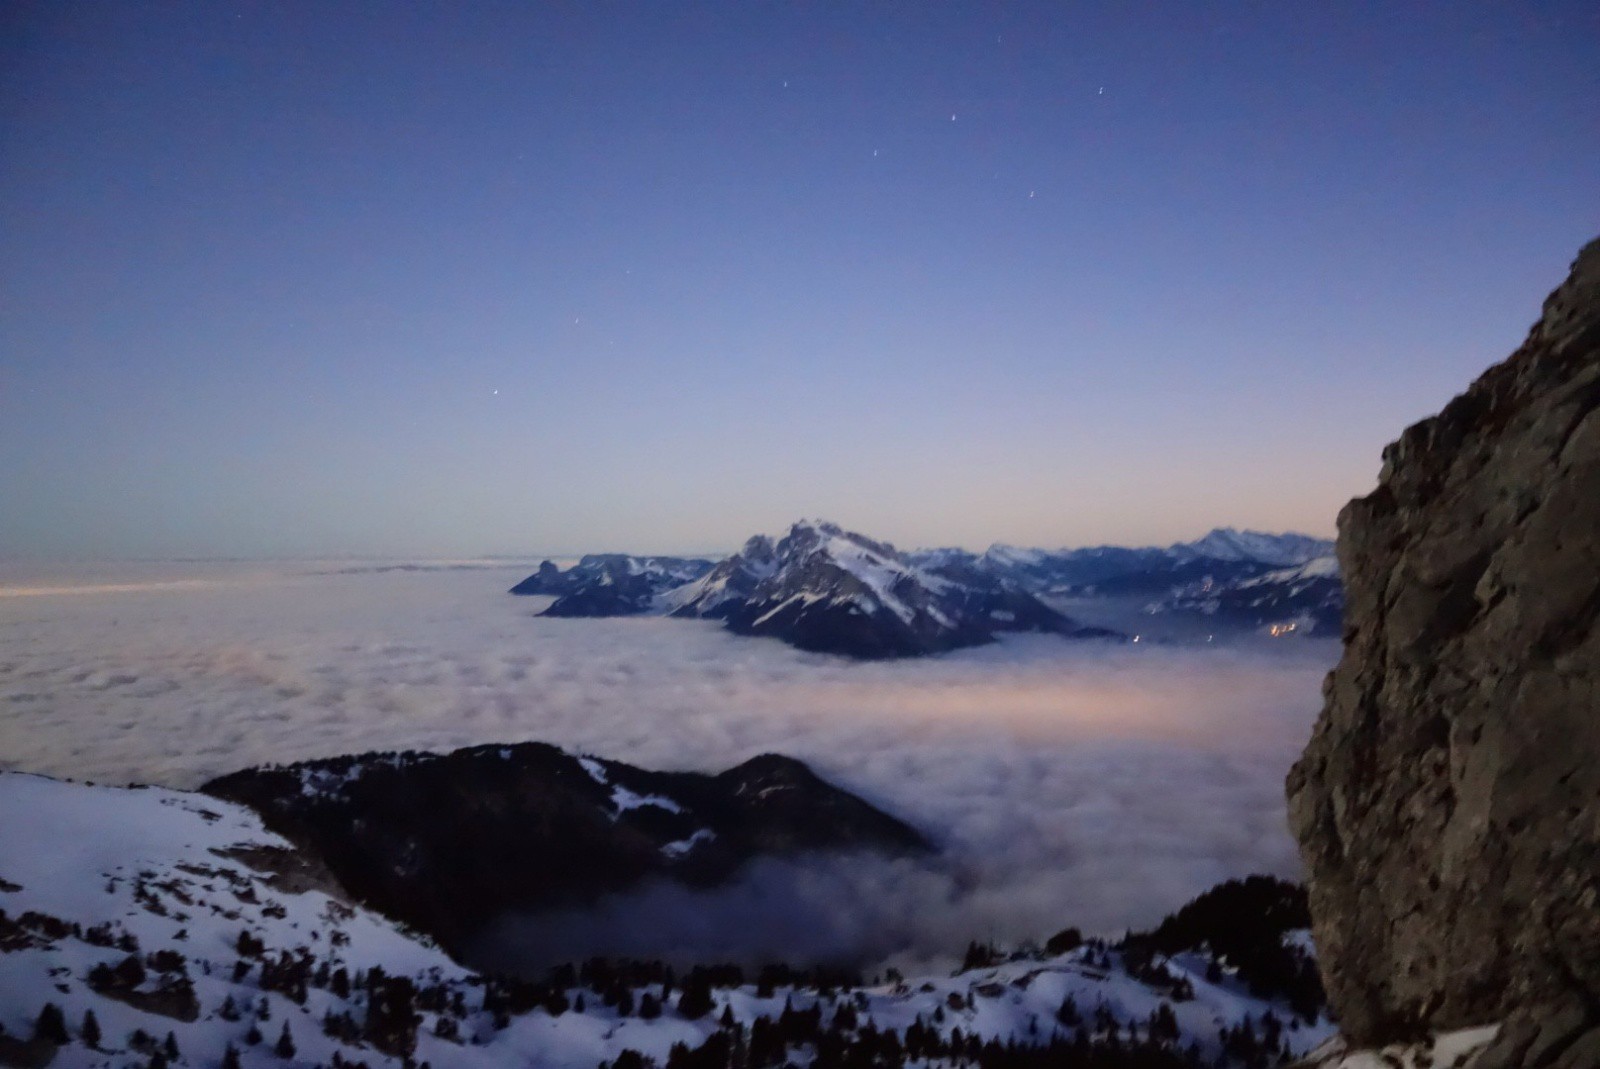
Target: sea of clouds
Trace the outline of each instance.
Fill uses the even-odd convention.
[[[995,645],[923,660],[861,664],[724,633],[715,623],[664,619],[546,620],[534,615],[547,601],[504,594],[529,568],[486,565],[418,570],[258,564],[117,566],[49,572],[0,569],[0,767],[107,782],[141,781],[186,788],[244,766],[379,749],[445,749],[484,742],[542,740],[656,769],[720,770],[767,750],[803,758],[827,778],[920,827],[944,848],[934,864],[859,858],[760,862],[733,886],[704,894],[662,885],[603,902],[590,911],[512,920],[484,946],[485,960],[522,967],[601,952],[696,959],[889,961],[904,966],[944,962],[974,938],[1016,942],[1072,925],[1104,933],[1153,922],[1214,882],[1252,872],[1297,875],[1296,853],[1284,825],[1283,776],[1310,732],[1336,644],[1323,641],[1168,646],[1071,642],[1051,636],[1012,636]]]

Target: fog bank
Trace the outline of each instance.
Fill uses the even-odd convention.
[[[518,952],[535,958],[716,948],[715,958],[891,956],[909,962],[958,952],[969,938],[1024,939],[1071,923],[1102,932],[1150,922],[1216,881],[1254,871],[1295,875],[1295,850],[1285,830],[1281,780],[1315,720],[1321,678],[1338,652],[1328,641],[1188,647],[1067,642],[1051,636],[1013,636],[996,645],[920,661],[860,664],[725,634],[712,622],[658,619],[542,620],[533,615],[545,602],[502,594],[527,568],[328,572],[324,567],[211,566],[47,577],[8,586],[48,591],[0,599],[0,759],[5,767],[109,782],[144,781],[188,788],[236,767],[376,749],[453,747],[495,741],[541,740],[654,768],[721,770],[765,750],[786,753],[925,830],[945,848],[937,867],[859,859],[760,864],[735,886],[708,896],[666,886],[603,904],[598,910],[516,926]],[[48,592],[93,583],[99,591]]]

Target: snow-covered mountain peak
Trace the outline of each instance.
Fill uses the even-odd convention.
[[[1332,552],[1332,543],[1328,540],[1295,533],[1275,534],[1230,528],[1216,528],[1195,542],[1175,544],[1170,551],[1176,555],[1234,562],[1251,561],[1280,566],[1299,565]]]
[[[819,552],[836,559],[850,559],[865,554],[877,559],[879,563],[904,560],[892,544],[875,540],[856,532],[847,530],[832,522],[819,520],[801,520],[792,525],[787,534],[777,543],[777,555],[786,561]]]
[[[764,534],[750,536],[739,551],[737,555],[743,558],[748,567],[775,566],[777,553],[775,544],[772,538]]]
[[[1044,550],[1014,546],[1003,543],[994,543],[981,555],[984,561],[1005,566],[1020,566],[1024,567],[1036,565],[1047,558],[1048,554]]]
[[[1075,624],[1031,595],[970,567],[970,556],[907,556],[890,544],[826,521],[803,520],[793,524],[775,545],[758,538],[746,543],[746,549],[721,563],[700,581],[668,595],[676,615],[721,618],[734,632],[777,636],[803,649],[871,657],[906,656],[990,642],[996,631],[1041,630],[1070,634],[1080,631]]]

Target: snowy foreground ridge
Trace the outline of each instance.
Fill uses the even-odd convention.
[[[537,984],[478,977],[432,945],[365,909],[341,901],[337,888],[247,809],[202,795],[154,788],[110,788],[6,772],[0,779],[0,1064],[74,1067],[400,1065],[574,1067],[664,1065],[1018,1064],[1006,1043],[1037,1051],[1053,1041],[1095,1051],[1144,1049],[1153,1060],[1078,1064],[1267,1065],[1310,1050],[1333,1032],[1326,1020],[1298,1018],[1286,1001],[1253,997],[1230,965],[1201,952],[1136,957],[1096,941],[1057,936],[1044,951],[1004,954],[976,945],[958,974],[858,985],[846,979],[776,969],[748,978],[730,967],[673,975],[661,965],[596,963]]]

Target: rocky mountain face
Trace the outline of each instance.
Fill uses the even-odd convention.
[[[668,599],[673,615],[723,619],[731,610],[755,597],[756,588],[775,574],[780,566],[776,546],[768,535],[756,535],[748,539],[740,551],[720,562],[698,582],[679,588]]]
[[[645,771],[619,762],[572,755],[552,745],[525,743],[506,746],[480,746],[447,753],[365,754],[242,771],[209,782],[202,791],[256,809],[268,827],[327,864],[342,885],[366,904],[430,935],[457,952],[488,924],[507,913],[583,904],[657,876],[701,886],[718,883],[756,855],[786,855],[809,851],[927,852],[933,848],[915,829],[820,779],[801,762],[768,754],[717,775]]]
[[[1000,631],[1046,631],[1077,637],[1107,637],[1111,632],[1084,628],[1025,591],[961,560],[921,567],[889,545],[825,522],[797,522],[776,544],[759,536],[701,580],[671,593],[674,615],[719,618],[736,634],[775,636],[801,649],[869,658],[920,655],[991,642]]]
[[[1325,686],[1326,703],[1312,739],[1287,780],[1291,821],[1308,868],[1316,938],[1329,995],[1352,1044],[1378,1044],[1419,1031],[1507,1022],[1475,1067],[1600,1066],[1600,646],[1600,246],[1587,246],[1516,354],[1488,371],[1437,416],[1409,428],[1386,452],[1378,489],[1344,508],[1337,545],[1347,591],[1344,656]]]
[[[510,593],[517,595],[547,595],[557,598],[541,615],[556,617],[600,617],[639,614],[653,609],[658,594],[703,576],[713,567],[712,562],[697,558],[643,557],[620,554],[592,554],[583,556],[572,568],[562,570],[553,561],[545,560],[535,573],[511,588]]]

